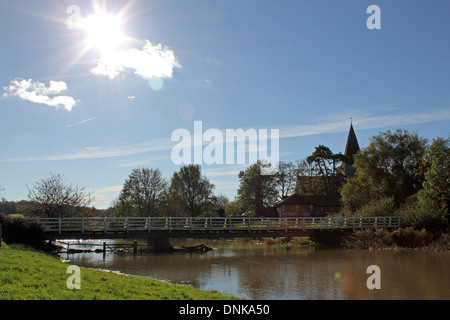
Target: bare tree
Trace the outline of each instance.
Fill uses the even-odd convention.
[[[285,163],[287,162],[280,162],[278,171],[275,175],[275,179],[277,187],[279,190],[279,196],[280,200],[290,195],[295,191],[297,177],[296,172],[295,165],[291,162]]]
[[[74,186],[71,184],[66,184],[62,175],[50,173],[47,177],[37,181],[31,189],[27,187],[29,192],[28,197],[31,202],[30,214],[31,213],[38,216],[49,217],[60,217],[69,216],[86,215],[88,211],[88,207],[94,200],[93,194],[90,192],[86,192],[84,187]]]

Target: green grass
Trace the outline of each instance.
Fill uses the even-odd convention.
[[[3,242],[0,251],[0,300],[128,300],[215,300],[234,299],[215,291],[205,291],[185,285],[170,284],[147,277],[124,275],[85,268],[81,268],[81,289],[67,289],[67,280],[72,274],[66,272],[69,264],[61,262],[60,258],[20,245],[7,245]]]

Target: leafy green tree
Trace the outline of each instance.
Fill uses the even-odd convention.
[[[261,169],[264,165],[259,161],[243,171],[241,171],[238,176],[240,181],[240,185],[237,194],[237,200],[241,208],[247,215],[264,216],[265,208],[273,205],[278,200],[278,191],[276,185],[276,179],[275,175],[265,175],[261,174]]]
[[[120,193],[119,198],[115,206],[115,215],[120,216],[139,216],[146,217],[158,215],[158,207],[163,193],[167,188],[167,181],[163,178],[160,169],[155,169],[142,168],[140,169],[133,169],[125,183]]]
[[[219,195],[215,197],[214,206],[214,210],[220,217],[224,217],[226,214],[226,207],[230,202],[229,198],[222,194]]]
[[[397,214],[407,216],[411,225],[417,229],[424,228],[432,232],[441,231],[447,229],[449,225],[450,187],[450,154],[449,139],[437,138],[433,142],[427,149],[421,170],[423,173],[424,180],[422,189],[418,191],[414,198],[399,209]]]
[[[323,182],[323,187],[325,191],[325,195],[337,195],[342,184],[344,180],[344,176],[340,169],[345,159],[341,153],[334,154],[329,148],[323,145],[318,145],[320,146],[315,147],[315,151],[305,159],[311,165],[315,167],[315,171],[321,178]]]
[[[9,201],[8,202],[5,198],[1,198],[3,199],[0,202],[0,213],[8,214],[16,214],[17,212],[17,207],[15,202]]]
[[[225,207],[225,215],[228,216],[241,216],[245,213],[246,209],[243,205],[241,201],[239,199],[235,199],[227,204]]]
[[[198,216],[210,214],[215,202],[215,198],[213,194],[214,185],[203,175],[202,175],[200,166],[191,164],[181,167],[179,171],[173,174],[169,191],[170,204],[177,214],[183,216]]]
[[[422,187],[422,181],[416,174],[426,150],[427,140],[419,137],[416,133],[410,133],[406,130],[397,129],[394,133],[389,130],[371,138],[371,144],[354,156],[354,166],[356,169],[356,176],[347,180],[343,187],[341,192],[346,210],[352,212],[368,203],[372,200],[377,199],[393,197],[394,201],[396,207],[405,202],[407,198],[416,193]]]
[[[428,201],[434,202],[443,214],[449,214],[450,198],[450,139],[437,138],[433,142],[427,149],[424,159],[426,169],[424,176],[423,189],[418,192],[418,200],[423,202]]]

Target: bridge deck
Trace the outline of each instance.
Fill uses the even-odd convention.
[[[111,217],[99,218],[95,217],[39,218],[33,218],[25,219],[27,223],[35,223],[41,227],[46,237],[53,239],[96,238],[213,238],[240,237],[269,237],[310,235],[313,230],[350,229],[381,228],[385,229],[402,227],[405,223],[405,217],[293,217],[289,218],[257,217]]]

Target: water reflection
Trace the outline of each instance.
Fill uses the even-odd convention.
[[[436,253],[417,251],[326,250],[301,249],[270,246],[261,246],[243,249],[223,246],[206,253],[175,253],[157,254],[107,253],[104,258],[102,253],[86,253],[69,255],[70,262],[86,267],[107,269],[132,274],[147,276],[175,283],[182,283],[208,290],[216,290],[249,299],[273,300],[282,299],[289,300],[296,299],[349,299],[353,300],[362,299],[450,299],[450,279],[448,273],[450,265],[450,252]],[[366,272],[368,265],[378,265],[381,270],[381,290],[369,290],[366,285],[366,281],[369,276]],[[214,247],[214,243],[205,245]]]

